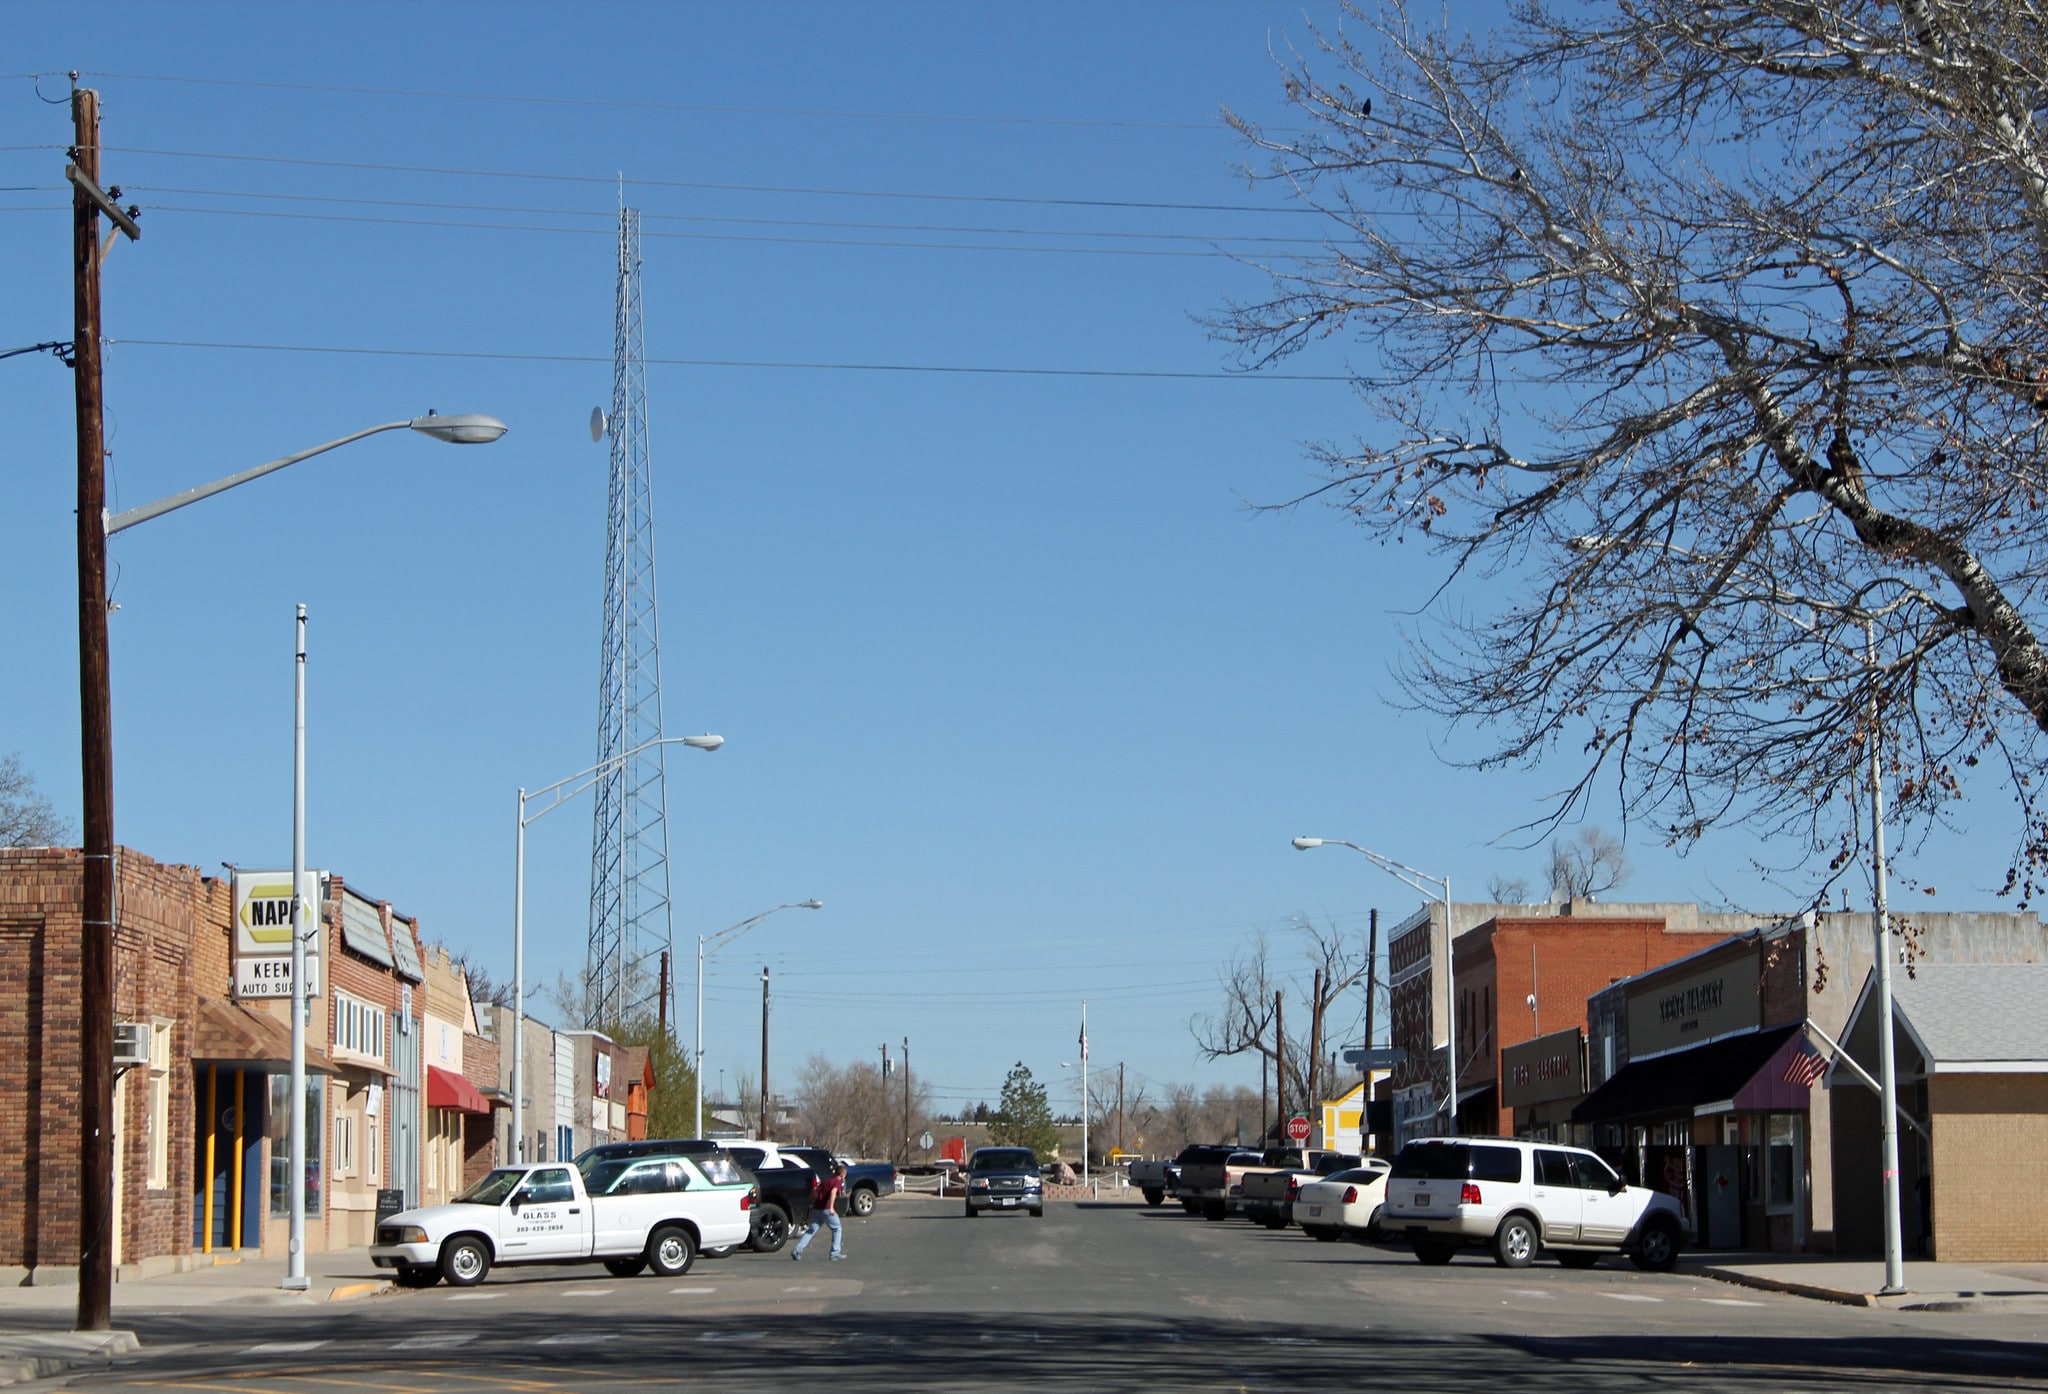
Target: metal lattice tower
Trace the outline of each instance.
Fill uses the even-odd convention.
[[[638,212],[621,205],[619,221],[614,380],[608,427],[610,470],[597,755],[600,766],[663,735],[650,460],[647,432]],[[587,1027],[620,1023],[659,1010],[661,955],[672,947],[664,746],[655,745],[624,761],[596,781],[589,912]]]

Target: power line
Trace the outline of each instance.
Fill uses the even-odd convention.
[[[918,201],[1012,204],[1018,205],[1325,216],[1322,210],[1292,205],[1245,205],[1013,195],[945,193],[634,178],[315,159],[297,157],[109,146],[106,151],[127,154],[317,168],[598,185],[607,188],[659,188]],[[4,147],[0,150],[62,150],[62,145]]]
[[[749,360],[649,357],[646,363],[662,366],[955,375],[1103,379],[1356,383],[1362,380],[1349,375],[1287,373],[1063,368],[777,360]],[[105,340],[109,346],[120,345],[194,349],[488,361],[578,363],[610,363],[609,356],[306,345],[242,342],[126,338]]]
[[[928,122],[1094,129],[1121,129],[1218,132],[1224,128],[1217,122],[1134,121],[1118,119],[975,115],[952,113],[902,112],[748,106],[609,98],[589,98],[298,83],[173,75],[91,71],[80,75],[102,79],[281,91],[630,110],[669,111],[688,113],[914,122]],[[16,74],[15,79],[30,79],[50,74]]]

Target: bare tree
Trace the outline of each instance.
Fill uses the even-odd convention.
[[[1631,871],[1621,842],[1597,827],[1582,827],[1574,837],[1551,842],[1548,872],[1550,896],[1561,903],[1575,898],[1594,899],[1625,882]]]
[[[1525,878],[1507,876],[1499,872],[1488,875],[1486,886],[1489,899],[1496,904],[1520,904],[1528,902],[1529,884]]]
[[[2039,770],[2048,715],[2048,661],[2038,634],[2048,572],[2043,456],[2048,434],[2048,151],[2037,116],[2048,103],[2048,27],[2029,1],[1617,0],[1558,8],[1518,4],[1511,29],[1468,42],[1385,0],[1281,64],[1301,133],[1234,122],[1266,161],[1255,172],[1328,218],[1325,253],[1273,267],[1271,297],[1230,307],[1214,325],[1256,367],[1335,336],[1370,344],[1376,365],[1362,380],[1378,422],[1364,441],[1318,451],[1328,479],[1315,491],[1379,537],[1420,536],[1445,560],[1443,605],[1415,634],[1400,679],[1419,709],[1482,733],[1470,763],[1497,767],[1579,752],[1540,828],[1577,816],[1610,783],[1622,810],[1682,847],[1731,820],[1780,838],[1790,864],[1812,866],[1815,903],[1868,845],[1862,789],[1875,739],[1902,831],[1924,835],[1982,783],[2018,805],[2005,892],[2031,898],[2048,866]],[[1488,589],[1470,612],[1458,607],[1465,584]]]
[[[18,752],[0,758],[0,847],[39,847],[60,845],[71,840],[71,825],[59,816],[50,800],[40,792],[32,775],[24,769]]]
[[[1216,1137],[1206,1132],[1199,1093],[1192,1085],[1175,1084],[1168,1086],[1164,1128],[1159,1152],[1170,1155],[1193,1143],[1215,1141]]]
[[[1310,1092],[1309,1046],[1314,1022],[1370,972],[1364,945],[1341,934],[1334,925],[1321,928],[1302,916],[1290,922],[1309,972],[1290,982],[1271,963],[1271,948],[1264,932],[1255,935],[1251,947],[1236,954],[1221,975],[1224,1005],[1220,1013],[1195,1017],[1189,1024],[1198,1047],[1209,1060],[1244,1054],[1262,1055],[1284,1081],[1283,1093],[1292,1104],[1306,1101]],[[1276,1018],[1275,993],[1285,996],[1290,988],[1304,1008],[1283,1043]],[[1321,986],[1320,998],[1316,994],[1317,972]]]

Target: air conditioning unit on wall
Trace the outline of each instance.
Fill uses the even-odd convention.
[[[150,1051],[152,1028],[148,1022],[122,1022],[114,1024],[113,1063],[115,1069],[146,1066],[150,1063]]]

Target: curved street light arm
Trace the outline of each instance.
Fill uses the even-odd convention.
[[[708,735],[654,738],[590,768],[531,791],[521,791],[521,827],[528,826],[549,812],[578,796],[619,766],[646,750],[659,745],[680,744],[709,751],[721,748],[724,738]],[[526,812],[527,806],[543,795],[550,795],[546,803],[531,813]]]

